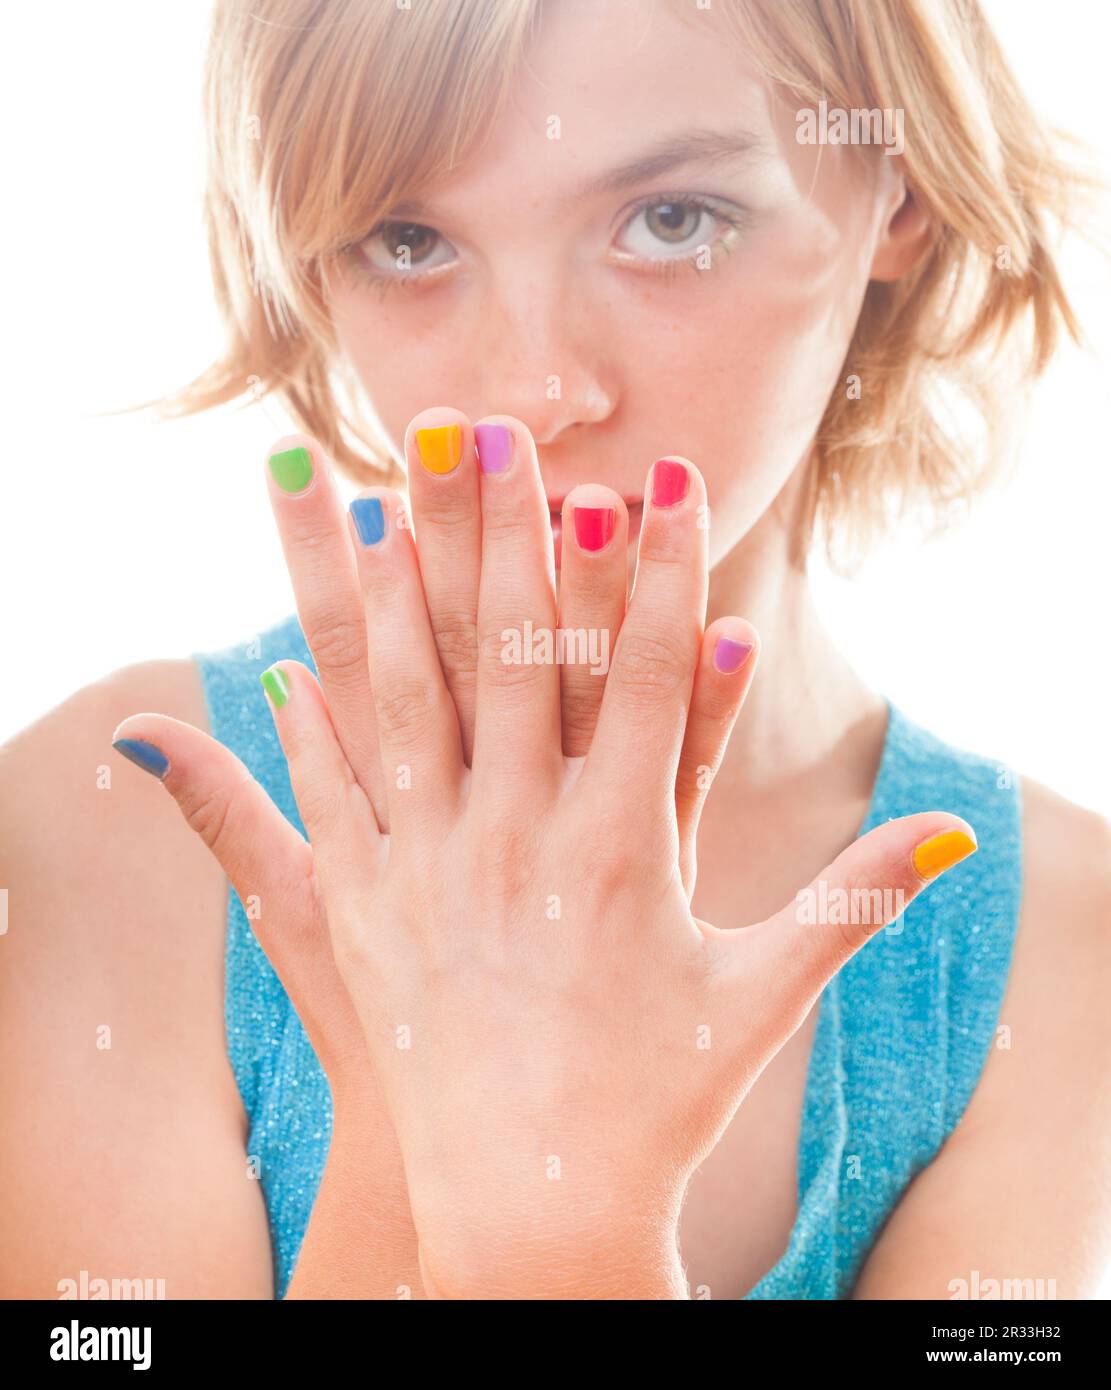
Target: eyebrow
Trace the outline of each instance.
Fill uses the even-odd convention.
[[[591,176],[571,191],[571,200],[584,200],[619,191],[677,168],[695,163],[712,166],[738,159],[765,156],[769,148],[764,140],[748,131],[740,129],[721,131],[703,128],[678,132],[668,135],[640,154],[613,168]],[[407,201],[396,206],[390,213],[391,217],[428,217],[436,215],[430,205],[417,201]]]
[[[644,152],[623,164],[588,179],[574,190],[573,197],[583,199],[621,190],[631,185],[653,178],[674,168],[695,163],[714,165],[744,157],[766,154],[766,142],[746,130],[718,131],[707,129],[694,129],[668,135]]]

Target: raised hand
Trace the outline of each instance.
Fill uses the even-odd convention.
[[[526,643],[557,627],[548,513],[531,438],[518,420],[494,416],[477,427],[483,471],[469,452],[469,427],[430,437],[452,469],[421,484],[456,475],[462,511],[477,498],[481,560],[476,609],[473,747],[467,747],[459,671],[445,676],[442,633],[459,631],[449,603],[432,616],[431,582],[396,493],[372,488],[354,505],[352,527],[377,729],[353,699],[340,720],[307,669],[281,661],[266,679],[299,807],[311,844],[311,872],[283,847],[288,876],[311,879],[315,908],[292,895],[317,942],[325,920],[341,977],[372,1056],[401,1151],[426,1285],[449,1296],[685,1296],[674,1239],[684,1187],[767,1062],[797,1027],[830,977],[884,920],[853,928],[799,920],[794,907],[741,931],[721,932],[691,916],[692,841],[706,781],[694,770],[716,766],[755,667],[756,634],[740,619],[721,619],[703,633],[706,592],[705,497],[700,473],[685,459],[658,460],[649,474],[634,596],[622,622],[606,582],[584,603],[582,577],[607,546],[567,561],[581,489],[565,499],[561,617],[583,611],[620,627],[600,704]],[[889,823],[852,845],[822,874],[828,890],[892,889],[906,901],[975,843],[963,821],[936,811]],[[225,864],[237,819],[281,845],[250,785],[241,782],[210,843]],[[343,550],[334,533],[327,542],[287,549],[305,629],[304,595],[327,584],[327,555]],[[623,601],[625,504],[612,493],[612,566]],[[176,766],[157,716],[135,716],[118,733],[156,743]],[[379,791],[358,761],[377,739],[383,776]],[[569,756],[564,704],[587,712],[574,720]],[[589,540],[609,530],[604,516],[582,532]],[[606,508],[604,493],[591,489],[589,506]],[[470,519],[448,523],[465,540]]]

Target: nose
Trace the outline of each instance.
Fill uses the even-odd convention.
[[[504,281],[491,296],[480,342],[482,400],[485,411],[514,415],[528,426],[538,448],[553,445],[570,426],[600,423],[614,410],[615,390],[607,368],[606,341],[600,312],[582,288],[568,285],[563,277],[552,274],[550,264],[545,274],[534,270],[526,283]]]

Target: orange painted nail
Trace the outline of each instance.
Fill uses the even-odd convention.
[[[462,429],[458,423],[437,427],[420,428],[416,432],[416,441],[421,461],[425,469],[434,474],[448,474],[456,468],[462,456]]]
[[[976,841],[963,831],[953,830],[936,835],[920,844],[914,852],[914,866],[922,878],[934,878],[976,851],[978,847]]]

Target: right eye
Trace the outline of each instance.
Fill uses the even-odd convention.
[[[420,279],[425,274],[451,261],[450,246],[435,229],[423,225],[403,222],[383,222],[352,249],[367,271],[376,278],[400,281]],[[435,259],[437,243],[448,250],[447,258]]]

